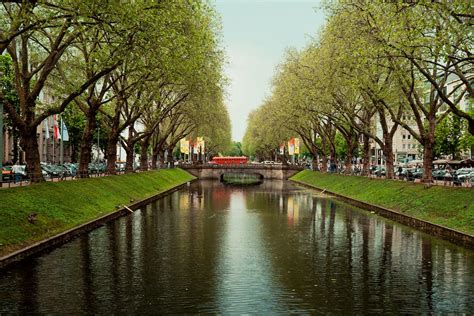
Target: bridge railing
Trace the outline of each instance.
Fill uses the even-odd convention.
[[[179,164],[178,166],[183,169],[256,169],[263,170],[261,169],[280,170],[303,170],[305,167],[297,165],[273,164]]]

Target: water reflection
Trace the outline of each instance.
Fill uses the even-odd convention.
[[[12,269],[0,272],[0,312],[21,313],[25,312],[42,313],[250,313],[342,313],[347,311],[381,313],[409,313],[474,312],[474,253],[306,190],[283,181],[267,182],[255,187],[228,187],[216,181],[201,181],[151,204],[142,210],[113,222],[40,257],[29,260]]]
[[[263,183],[263,177],[261,174],[253,173],[226,173],[222,175],[221,176],[221,182],[222,182],[229,185],[254,185]]]

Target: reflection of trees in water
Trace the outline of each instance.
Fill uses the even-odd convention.
[[[267,217],[266,221],[277,221],[272,224],[265,223],[263,229],[266,236],[271,236],[281,249],[273,257],[273,264],[282,283],[289,289],[295,289],[298,296],[307,306],[314,306],[314,301],[325,303],[320,305],[334,311],[338,308],[342,311],[350,309],[380,311],[436,311],[432,298],[434,288],[432,247],[431,240],[427,240],[418,233],[398,225],[394,226],[389,222],[352,209],[344,204],[325,199],[313,197],[310,209],[300,204],[298,230],[293,229],[295,222]],[[273,208],[279,204],[271,197],[265,202],[264,196],[254,195],[254,205],[266,205]],[[457,288],[458,293],[472,293],[472,286],[465,284],[464,288]],[[283,205],[294,205],[288,197],[283,196]],[[314,280],[313,288],[307,283],[308,278]],[[438,280],[438,286],[444,287],[442,280]],[[402,245],[393,250],[393,243]],[[451,271],[461,273],[461,269]]]
[[[189,194],[189,198],[193,201],[204,201],[201,204],[201,209],[207,208],[205,209],[216,211],[216,212],[229,210],[230,205],[230,201],[232,193],[235,192],[236,188],[227,186],[223,184],[218,181],[210,181],[202,180],[192,184],[190,188]]]
[[[20,281],[21,282],[20,286],[25,290],[21,292],[20,302],[18,313],[22,313],[26,312],[31,313],[39,313],[38,296],[38,283],[39,281],[35,272],[35,264],[24,264],[24,272],[21,276]],[[15,313],[14,309],[9,309],[9,313]]]
[[[382,313],[386,311],[415,313],[439,311],[440,307],[456,312],[473,310],[473,303],[468,294],[474,292],[474,254],[365,212],[361,212],[342,203],[295,189],[284,182],[268,181],[257,187],[227,187],[216,181],[200,181],[151,204],[145,210],[117,220],[50,253],[21,265],[11,273],[0,276],[0,301],[6,301],[2,306],[12,306],[11,311],[47,312],[51,308],[64,312],[83,312],[110,313],[128,311],[139,313],[179,310],[193,312],[198,306],[203,311],[210,311],[217,305],[218,289],[216,285],[222,278],[216,270],[226,235],[225,226],[228,214],[219,212],[229,210],[233,193],[243,193],[246,208],[252,212],[251,216],[258,216],[258,233],[252,235],[263,249],[262,254],[268,264],[268,273],[285,296],[280,302],[295,310],[312,309],[322,312],[352,310]]]

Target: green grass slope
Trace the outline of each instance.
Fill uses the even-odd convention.
[[[393,180],[375,179],[357,176],[350,176],[335,174],[328,174],[304,170],[290,179],[350,197],[362,201],[392,209],[411,216],[433,223],[445,226],[474,236],[474,189],[466,188],[435,186],[427,188],[420,184]]]
[[[114,211],[118,205],[129,205],[131,200],[137,201],[167,190],[193,179],[192,175],[180,169],[168,169],[140,173],[58,182],[48,182],[30,186],[0,190],[0,255],[2,255],[64,231]],[[28,221],[28,214],[37,213],[37,219],[33,224]]]

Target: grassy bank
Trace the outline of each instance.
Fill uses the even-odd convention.
[[[180,169],[172,169],[132,174],[59,182],[48,182],[36,185],[0,190],[0,255],[4,255],[10,252],[59,233],[94,219],[116,210],[117,206],[131,204],[131,200],[138,201],[169,189],[193,179],[191,175]],[[38,214],[35,223],[29,223],[28,216],[33,213]]]
[[[434,186],[426,189],[423,185],[400,181],[368,178],[364,177],[327,174],[306,170],[295,175],[292,179],[321,189],[325,189],[358,200],[392,209],[413,217],[444,226],[469,234],[474,236],[474,189]]]

